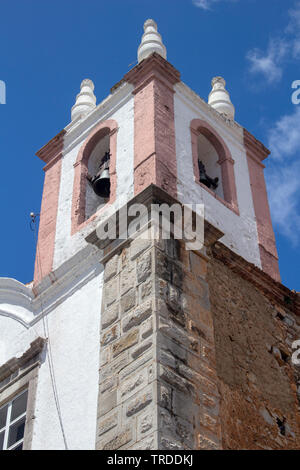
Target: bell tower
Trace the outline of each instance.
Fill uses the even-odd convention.
[[[263,172],[263,162],[269,151],[245,129],[234,120],[235,110],[222,77],[213,77],[212,88],[207,103],[181,81],[179,72],[166,60],[167,52],[154,20],[147,20],[144,25],[144,33],[138,51],[138,65],[128,72],[103,102],[96,106],[93,82],[87,79],[83,81],[72,110],[72,121],[63,131],[38,152],[38,156],[45,161],[45,183],[41,214],[39,241],[42,276],[49,275],[86,245],[84,238],[95,224],[102,218],[151,184],[155,184],[183,203],[204,203],[207,220],[224,233],[222,243],[276,279],[280,281],[277,255]],[[40,277],[36,270],[35,280]]]
[[[66,362],[72,373],[63,365],[56,382],[63,391],[62,413],[71,423],[66,433],[71,448],[90,447],[101,449],[163,449],[284,448],[299,445],[298,399],[292,365],[283,360],[291,351],[291,337],[295,336],[299,297],[280,284],[278,260],[263,171],[269,151],[254,136],[235,120],[236,111],[223,77],[214,77],[207,102],[184,83],[179,72],[167,59],[167,50],[153,20],[147,20],[138,50],[138,62],[111,90],[110,95],[97,105],[93,81],[84,79],[71,111],[71,122],[36,154],[45,162],[45,180],[41,210],[36,267],[32,295],[59,315],[53,326],[57,351],[62,352],[66,343],[76,358]],[[169,207],[202,204],[204,208],[204,245],[198,249],[187,250],[183,240],[151,237],[152,219],[126,239],[117,236],[100,239],[98,229],[112,220],[119,230],[124,207],[133,209],[134,204],[148,208],[153,204],[164,204]],[[85,415],[70,405],[70,383],[74,384],[79,408],[84,393],[89,394]],[[86,432],[81,444],[73,425],[74,421]],[[278,438],[277,418],[289,426]],[[73,344],[68,328],[71,323],[78,342]],[[70,314],[79,324],[64,319]],[[76,376],[75,364],[80,368],[82,376]],[[259,423],[260,432],[254,429],[252,423]],[[57,431],[52,441],[57,447]]]

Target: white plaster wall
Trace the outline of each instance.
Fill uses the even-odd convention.
[[[175,113],[176,156],[177,160],[178,184],[178,197],[183,203],[205,204],[205,216],[207,220],[223,232],[224,236],[221,240],[224,244],[249,261],[261,267],[256,223],[253,204],[249,177],[246,153],[243,143],[243,130],[236,123],[231,127],[211,108],[184,84],[180,83],[175,86],[174,104]],[[190,125],[191,121],[196,118],[204,120],[212,126],[225,141],[235,162],[234,168],[238,202],[240,214],[239,216],[229,209],[194,181]]]
[[[54,270],[86,245],[84,238],[89,233],[99,224],[100,217],[79,232],[71,236],[71,214],[74,174],[74,164],[81,146],[88,135],[99,122],[108,119],[113,119],[117,121],[119,128],[117,136],[117,156],[116,161],[117,183],[117,190],[116,201],[101,214],[101,221],[134,196],[134,166],[134,98],[132,94],[133,86],[125,83],[120,89],[101,103],[97,107],[88,117],[68,129],[64,139],[64,146],[58,211],[55,243],[54,264]]]
[[[44,301],[43,309],[48,312],[47,321],[53,360],[55,376],[63,423],[69,449],[95,449],[95,444],[99,371],[100,335],[101,308],[103,277],[101,265],[95,261],[95,265],[87,267],[82,271],[69,276],[69,280],[64,287],[56,286]],[[32,311],[26,312],[31,319],[28,324],[18,321],[19,295],[15,295],[15,316],[11,291],[10,296],[10,309],[12,313],[4,313],[7,302],[2,289],[2,300],[0,297],[0,366],[13,357],[22,355],[37,337],[46,337],[41,312],[40,300],[33,300]],[[32,449],[64,449],[64,445],[52,388],[47,355],[45,351],[39,373],[36,397],[35,416]],[[48,308],[52,304],[56,305],[54,309]],[[0,295],[1,289],[2,278],[0,279]]]

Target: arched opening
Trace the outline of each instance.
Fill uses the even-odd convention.
[[[105,155],[110,153],[110,140],[109,129],[106,135],[101,138],[94,148],[88,160],[88,174],[93,177],[99,172],[101,165],[103,159]],[[91,184],[87,184],[86,190],[85,213],[85,220],[89,219],[92,215],[102,208],[109,200],[109,198],[101,197],[95,193]]]
[[[116,195],[116,160],[117,138],[117,123],[113,120],[109,120],[99,124],[90,134],[83,144],[80,150],[74,167],[75,171],[74,176],[73,199],[72,204],[72,234],[78,230],[85,224],[95,218],[98,213],[108,204],[114,202]],[[106,154],[109,155],[109,161],[107,166],[109,174],[110,188],[108,197],[101,197],[96,194],[91,184],[90,177],[94,178],[101,169],[101,165]]]
[[[220,197],[224,199],[224,198],[221,167],[219,161],[219,156],[215,148],[207,138],[203,134],[199,134],[198,139],[198,168],[202,162],[206,175],[213,180],[211,184],[208,179],[204,184],[211,189]],[[201,181],[201,176],[199,173],[199,181]],[[214,180],[217,182],[213,185]],[[202,180],[205,181],[205,176]]]
[[[238,211],[237,195],[234,172],[234,161],[226,144],[219,134],[206,122],[199,119],[194,119],[191,123],[192,152],[195,181],[211,194],[215,196],[218,200],[237,213]]]

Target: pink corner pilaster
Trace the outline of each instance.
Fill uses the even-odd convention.
[[[165,190],[175,198],[177,194],[177,171],[175,137],[174,108],[174,84],[180,81],[180,74],[173,66],[158,54],[154,53],[148,58],[144,60],[125,75],[124,79],[134,85],[134,127],[135,131],[134,154],[134,183],[135,195],[153,183]]]
[[[47,275],[52,271],[55,245],[56,226],[58,207],[62,163],[61,163],[64,141],[65,130],[63,130],[43,147],[42,149],[37,152],[37,156],[47,164],[44,168],[45,176],[43,192],[40,215],[40,220],[35,264],[34,279],[35,286]]]
[[[278,256],[276,246],[275,237],[272,224],[264,175],[264,166],[262,162],[270,153],[254,136],[244,129],[244,143],[246,151],[253,202],[256,219],[259,245],[260,254],[262,269],[274,279],[280,283],[280,276],[278,262]]]

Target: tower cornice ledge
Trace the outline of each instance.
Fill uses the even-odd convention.
[[[129,210],[132,205],[139,204],[143,205],[148,211],[148,216],[150,213],[151,204],[155,205],[166,204],[170,206],[177,204],[183,207],[183,204],[164,190],[154,184],[152,184],[139,193],[128,202],[126,206],[121,207],[116,213],[111,216],[112,221],[117,220],[117,226],[116,233],[119,234],[119,229],[118,222],[123,215],[125,210]],[[101,262],[105,261],[124,245],[130,241],[130,238],[126,239],[99,239],[97,233],[97,229],[95,229],[85,238],[87,242],[97,246],[101,250],[103,250]],[[225,234],[205,220],[204,223],[204,251],[218,240]],[[128,217],[127,222],[128,224],[134,220],[134,217]],[[151,225],[151,218],[149,217],[147,227]],[[104,222],[109,224],[109,219]],[[197,215],[193,212],[193,217]],[[134,238],[135,234],[131,237]]]
[[[266,159],[270,153],[270,150],[266,148],[262,142],[261,142],[255,137],[245,128],[244,129],[244,142],[249,156],[257,162],[264,166],[261,162]]]
[[[151,80],[151,78],[155,78],[160,80],[170,85],[174,85],[180,81],[180,72],[171,64],[157,53],[153,53],[152,55],[145,59],[128,72],[124,77],[124,80],[132,84],[137,88]]]
[[[47,166],[51,164],[55,163],[55,161],[61,157],[61,154],[63,149],[63,145],[64,135],[65,135],[67,130],[63,129],[54,137],[46,144],[39,150],[35,153],[41,160],[45,162]]]

